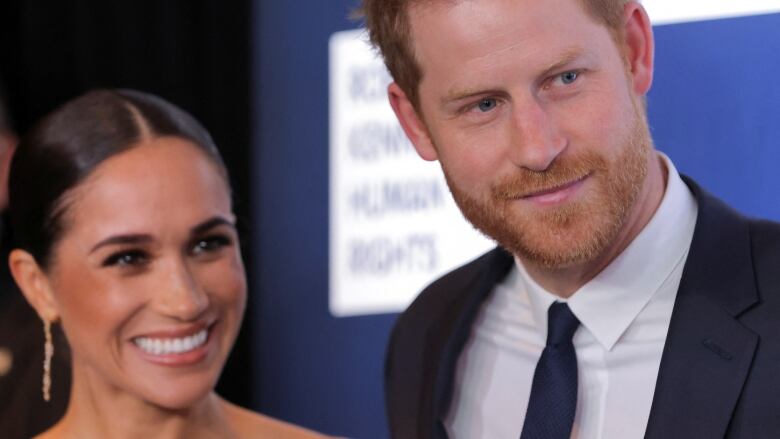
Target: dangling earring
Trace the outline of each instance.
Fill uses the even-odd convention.
[[[43,398],[46,402],[50,402],[51,378],[51,362],[54,352],[51,330],[51,323],[48,319],[44,319],[44,329],[45,337],[44,352],[43,373],[42,388]]]

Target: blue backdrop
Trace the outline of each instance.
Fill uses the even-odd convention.
[[[263,412],[330,433],[359,438],[381,438],[386,436],[381,391],[381,377],[385,340],[395,316],[378,316],[338,319],[330,317],[328,307],[328,38],[333,32],[356,27],[347,17],[353,1],[300,0],[296,1],[255,1],[253,16],[254,48],[254,161],[255,225],[255,305],[254,309],[257,376],[255,393],[258,397],[256,408]]]
[[[780,219],[780,172],[780,84],[777,80],[780,69],[780,14],[774,14],[658,27],[656,31],[657,61],[655,84],[649,96],[649,116],[653,134],[658,148],[670,155],[681,172],[688,174],[736,208],[748,214]]]
[[[254,326],[257,410],[332,434],[371,439],[387,437],[382,398],[382,365],[386,339],[396,315],[335,319],[328,314],[328,41],[331,33],[356,27],[346,16],[357,1],[335,0],[255,1],[253,13],[254,151],[253,165],[254,203],[255,297]],[[686,173],[742,211],[780,220],[780,176],[776,170],[779,161],[780,117],[780,14],[657,27],[656,81],[648,99],[652,131],[658,148],[670,155],[681,172]]]

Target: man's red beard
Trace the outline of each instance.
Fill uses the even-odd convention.
[[[616,240],[634,206],[647,174],[651,143],[644,112],[638,108],[634,125],[624,141],[622,151],[611,159],[590,150],[574,156],[558,157],[545,171],[537,172],[518,167],[513,174],[491,185],[490,193],[478,198],[459,188],[443,166],[449,188],[462,213],[477,229],[495,240],[503,247],[524,260],[545,268],[563,268],[593,260],[606,251]],[[584,196],[557,207],[539,208],[519,199],[527,195],[576,181],[586,176],[586,186],[579,189],[588,191]]]

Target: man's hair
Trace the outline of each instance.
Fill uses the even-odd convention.
[[[440,0],[363,0],[359,15],[364,17],[365,23],[371,42],[380,50],[390,74],[407,96],[415,108],[419,111],[419,99],[418,86],[423,74],[413,52],[409,19],[409,11],[412,5],[428,1],[442,1]],[[588,13],[599,23],[605,26],[617,42],[623,34],[622,16],[624,7],[630,0],[572,0],[581,2]]]

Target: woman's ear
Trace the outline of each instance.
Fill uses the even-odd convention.
[[[56,322],[59,318],[59,311],[47,276],[30,253],[20,249],[14,249],[9,256],[9,265],[12,276],[27,300],[36,311],[42,320],[52,322]]]

